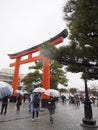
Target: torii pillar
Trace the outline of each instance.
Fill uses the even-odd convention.
[[[10,67],[15,67],[14,70],[14,74],[12,84],[13,89],[16,90],[18,89],[18,84],[19,72],[20,66],[21,64],[25,64],[31,62],[33,62],[37,60],[42,60],[43,62],[43,79],[42,84],[44,89],[45,88],[46,90],[50,88],[50,68],[49,59],[40,55],[36,56],[33,56],[34,53],[40,51],[40,48],[43,43],[42,43],[38,45],[28,49],[22,51],[17,53],[12,54],[8,54],[8,55],[10,58],[11,59],[16,59],[16,61],[15,62],[10,64]],[[67,37],[68,33],[66,29],[63,30],[63,31],[54,37],[47,41],[46,42],[46,43],[50,43],[51,44],[56,45],[62,42],[63,42],[64,38]],[[43,94],[42,98],[43,104],[42,102],[42,107],[45,107],[46,102],[49,97]],[[13,94],[11,97],[11,101],[13,102],[16,101],[16,94]],[[23,56],[27,56],[26,59],[22,59]]]

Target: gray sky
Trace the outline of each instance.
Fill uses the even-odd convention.
[[[10,54],[18,52],[29,48],[48,40],[56,35],[66,28],[66,24],[64,20],[63,19],[63,8],[67,0],[0,0],[0,46],[1,44],[0,51],[0,61],[1,59],[0,65],[0,69],[4,68],[8,68],[10,63],[14,61],[10,59],[9,58],[7,54]],[[69,73],[69,77],[71,77],[70,83],[68,83],[74,86],[72,87],[77,86],[79,85],[76,83],[78,80],[81,87],[83,83],[80,79],[80,76],[70,74]],[[28,72],[28,65],[29,67],[32,63],[29,64],[21,65],[20,69],[20,73],[24,73]],[[66,38],[62,44],[67,44],[68,40]],[[77,81],[75,82],[74,79],[75,76]]]
[[[66,28],[66,24],[64,20],[63,19],[63,8],[65,4],[66,0],[0,0],[0,42],[1,46],[0,51],[0,58],[2,62],[0,64],[0,68],[4,68],[9,67],[9,63],[13,62],[11,61],[7,55],[7,54],[12,53],[10,54],[15,53],[21,51],[34,46],[41,43],[42,42],[47,40],[54,36]],[[22,69],[24,72],[24,69],[23,69],[25,65],[23,65]],[[25,71],[27,71],[27,67],[25,67]]]

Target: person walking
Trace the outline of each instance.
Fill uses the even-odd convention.
[[[31,112],[32,103],[31,105],[33,96],[32,91],[28,96],[28,101],[29,105],[28,106],[29,110],[27,111]]]
[[[37,120],[38,118],[39,120],[39,116],[40,106],[40,98],[38,94],[36,93],[35,92],[33,98],[32,96],[31,106],[32,104],[31,110],[32,108],[31,112],[32,110],[32,121],[36,120],[35,119],[35,115]]]
[[[20,107],[22,104],[22,96],[19,92],[16,98],[16,103],[17,111],[20,111]]]
[[[50,97],[47,103],[47,107],[49,111],[50,119],[51,124],[53,124],[54,117],[52,116],[54,116],[56,107],[55,100],[52,95],[51,97],[50,95]]]
[[[26,99],[26,94],[24,94],[23,97],[23,103],[25,103]]]
[[[80,98],[77,94],[77,96],[75,96],[75,104],[76,106],[80,106]]]
[[[2,104],[1,111],[1,115],[4,114],[5,116],[7,112],[8,100],[9,96],[6,96],[1,99]]]
[[[62,95],[61,97],[62,101],[62,104],[65,104],[66,102],[66,96]]]

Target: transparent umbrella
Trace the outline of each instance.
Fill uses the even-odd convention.
[[[33,92],[37,92],[41,93],[45,92],[45,89],[41,87],[38,87],[34,89]]]
[[[60,97],[60,94],[58,90],[52,89],[48,89],[43,93],[46,95],[56,97]]]
[[[13,89],[11,85],[6,82],[2,81],[0,81],[0,93],[1,97],[10,96],[12,93],[13,95]]]
[[[21,95],[25,94],[20,90],[15,90],[15,93],[18,94],[20,93]]]

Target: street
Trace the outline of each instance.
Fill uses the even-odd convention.
[[[84,116],[84,105],[82,104],[79,106],[78,107],[72,104],[68,104],[68,103],[63,105],[62,102],[59,101],[57,104],[56,109],[54,122],[51,126],[51,124],[49,120],[49,114],[47,109],[42,107],[39,116],[40,114],[40,120],[36,120],[35,122],[32,122],[32,113],[30,112],[28,112],[28,102],[22,104],[21,109],[18,113],[16,110],[16,106],[15,103],[9,103],[8,108],[7,114],[4,116],[5,115],[0,115],[0,130],[97,130],[97,127],[96,129],[90,128],[85,128],[80,125],[82,123],[82,119]],[[92,106],[93,113],[93,117],[97,120],[96,121],[98,125],[98,107],[96,106]],[[1,107],[1,102],[0,104],[0,109]]]

